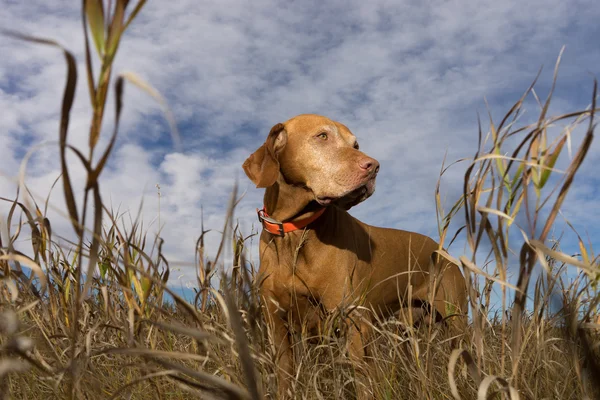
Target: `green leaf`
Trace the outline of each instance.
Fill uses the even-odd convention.
[[[117,51],[121,36],[123,32],[124,24],[124,18],[126,2],[123,0],[117,0],[114,12],[110,26],[108,30],[108,34],[106,54],[108,58],[109,62],[113,59]]]
[[[548,157],[545,161],[545,166],[549,168],[542,171],[539,184],[541,189],[546,184],[551,174],[551,169],[553,168],[562,149],[567,140],[566,134],[556,146],[554,150]]]
[[[105,50],[105,26],[103,5],[101,0],[85,0],[85,11],[93,41],[99,56],[103,57]]]
[[[516,186],[520,180],[521,180],[524,169],[525,163],[521,163],[518,167],[516,172],[511,183],[511,188],[510,192],[512,193],[516,187]]]
[[[520,209],[520,207],[524,198],[524,192],[521,192],[518,198],[510,215],[512,219],[513,220],[508,220],[507,225],[507,227],[510,227],[514,221],[515,218]]]
[[[104,261],[103,261],[99,263],[98,264],[98,265],[102,279],[106,279],[106,277],[109,267],[108,263]]]

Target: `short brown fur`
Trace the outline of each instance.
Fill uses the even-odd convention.
[[[282,124],[275,125],[264,144],[246,160],[243,167],[249,178],[259,187],[265,188],[264,205],[269,215],[280,222],[307,218],[321,207],[326,207],[325,213],[305,229],[288,233],[281,237],[262,231],[260,243],[260,275],[264,279],[261,290],[278,354],[279,378],[279,398],[284,397],[290,385],[294,370],[289,329],[299,329],[302,323],[309,329],[318,329],[325,313],[347,306],[362,305],[385,317],[409,307],[417,314],[424,315],[415,305],[431,303],[437,317],[446,321],[453,332],[461,331],[466,322],[467,296],[465,281],[458,267],[440,257],[441,262],[433,263],[432,258],[439,246],[434,240],[418,233],[370,226],[352,217],[346,210],[370,197],[374,190],[379,163],[358,150],[356,138],[346,126],[317,115],[299,115]],[[359,362],[365,355],[365,340],[369,334],[369,322],[374,313],[362,313],[362,319],[352,315],[348,316],[348,349],[352,359]],[[435,292],[430,276],[436,276]],[[437,273],[429,275],[431,265]],[[366,397],[358,391],[359,398]]]

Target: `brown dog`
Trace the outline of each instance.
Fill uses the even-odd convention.
[[[427,303],[438,320],[443,319],[458,330],[466,322],[467,298],[465,281],[457,266],[435,256],[439,246],[434,240],[417,233],[369,226],[352,217],[346,210],[368,198],[374,192],[379,163],[358,150],[356,138],[346,126],[317,115],[300,115],[272,128],[265,143],[246,160],[243,167],[248,177],[260,188],[265,188],[264,207],[258,214],[264,228],[260,242],[260,274],[264,279],[261,289],[278,353],[279,377],[279,396],[284,397],[294,371],[289,331],[303,324],[310,330],[320,326],[324,313],[345,307],[361,305],[384,317],[393,315],[403,308],[411,308],[415,315],[423,315],[422,306]],[[348,349],[352,359],[359,360],[365,355],[364,340],[369,330],[369,314],[356,319],[354,315],[345,315],[348,319]]]

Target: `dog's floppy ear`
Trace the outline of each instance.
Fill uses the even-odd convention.
[[[279,154],[285,146],[287,142],[287,133],[284,128],[284,124],[278,123],[271,130],[264,144],[255,151],[243,164],[243,169],[250,180],[255,183],[257,188],[265,188],[273,185],[276,181],[279,175],[279,171],[280,165],[278,159]]]

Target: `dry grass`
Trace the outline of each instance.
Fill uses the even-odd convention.
[[[126,1],[83,1],[88,87],[93,108],[87,153],[68,145],[67,133],[77,74],[73,56],[63,48],[68,70],[59,133],[62,186],[76,240],[69,248],[59,246],[44,211],[29,194],[22,179],[17,196],[1,198],[13,205],[9,213],[0,220],[0,344],[0,398],[124,398],[131,399],[230,398],[274,398],[276,383],[273,343],[262,315],[255,269],[244,259],[244,238],[231,224],[237,196],[235,190],[225,221],[221,247],[205,250],[203,236],[197,242],[198,292],[192,305],[166,287],[170,266],[161,251],[162,239],[147,237],[137,221],[124,231],[119,218],[103,205],[98,180],[117,136],[125,81],[136,84],[161,101],[153,89],[131,73],[115,77],[116,124],[106,150],[97,147],[112,75],[112,65],[123,32],[145,4],[141,1],[130,11]],[[550,246],[548,237],[593,137],[596,90],[594,83],[591,108],[559,117],[546,115],[552,94],[540,106],[539,120],[533,125],[516,127],[523,102],[529,96],[537,97],[532,85],[498,125],[490,119],[488,135],[480,131],[478,148],[465,173],[463,195],[447,214],[443,209],[438,185],[437,197],[440,235],[447,248],[457,235],[466,235],[469,249],[458,261],[469,280],[472,322],[460,340],[460,349],[453,350],[435,328],[407,329],[396,321],[383,321],[375,327],[377,333],[371,356],[368,388],[355,388],[354,370],[345,353],[344,337],[303,338],[295,350],[297,373],[294,398],[353,398],[356,390],[370,390],[377,399],[596,398],[600,396],[600,371],[598,355],[598,260],[580,238],[580,254],[575,257],[562,253],[557,244]],[[88,172],[83,198],[77,203],[65,157],[73,152]],[[226,266],[219,260],[224,247],[234,244],[234,266]],[[60,46],[48,40],[7,32],[8,36],[43,45]],[[31,248],[22,252],[14,246],[17,240],[30,233]],[[562,150],[569,141],[579,144],[572,159]],[[564,173],[552,170],[560,156],[569,163]],[[463,220],[465,224],[451,237],[450,221]],[[95,79],[91,58],[98,57],[101,66]],[[531,280],[535,265],[545,268],[539,278]],[[494,286],[502,294],[500,303],[491,301]],[[508,283],[509,272],[518,274],[516,286]],[[174,303],[164,303],[165,292],[174,296]],[[85,226],[87,213],[93,214],[93,225]],[[491,249],[487,254],[482,251],[482,242]],[[30,277],[22,267],[32,270]]]

